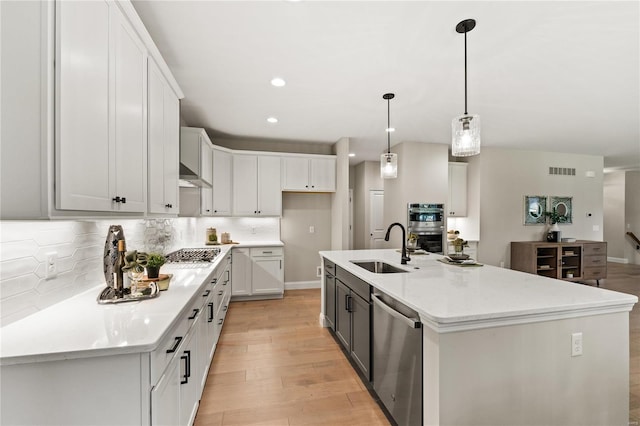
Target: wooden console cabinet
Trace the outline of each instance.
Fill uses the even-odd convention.
[[[553,243],[532,241],[518,242],[511,242],[511,269],[540,275],[553,278],[571,281],[596,280],[598,287],[600,279],[606,278],[607,270],[607,242],[578,240],[574,242]]]

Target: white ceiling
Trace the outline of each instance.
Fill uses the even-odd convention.
[[[455,32],[456,23],[467,18],[475,18],[478,26],[468,34],[468,72],[469,112],[482,116],[482,146],[604,155],[606,167],[640,167],[640,1],[521,1],[405,1],[155,1],[132,1],[185,94],[181,113],[187,125],[207,128],[212,135],[223,134],[237,137],[335,143],[340,137],[349,137],[355,162],[377,159],[386,146],[387,105],[381,96],[388,91],[397,94],[391,103],[392,144],[409,141],[450,144],[452,118],[464,112],[464,36]],[[275,89],[269,82],[274,77],[284,77],[287,86]],[[277,125],[266,123],[269,116],[278,117]]]

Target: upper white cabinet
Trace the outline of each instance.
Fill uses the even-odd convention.
[[[2,4],[1,25],[2,108],[3,114],[1,149],[2,189],[0,193],[1,219],[28,219],[57,217],[140,216],[149,210],[148,177],[148,110],[148,57],[152,57],[178,99],[183,95],[145,28],[130,2],[98,0],[94,1],[8,2]],[[21,174],[21,185],[10,184],[11,178]],[[26,175],[20,172],[28,163],[33,171]],[[167,107],[179,111],[176,99]]]
[[[336,162],[335,157],[329,156],[316,156],[312,157],[300,156],[284,156],[282,161],[283,177],[283,191],[305,191],[328,192],[335,192],[336,186],[335,182],[336,166]]]
[[[179,100],[164,78],[160,70],[150,57],[148,64],[148,207],[150,213],[162,213],[177,214],[179,210],[179,189],[178,185],[179,169]]]
[[[140,39],[114,3],[100,2],[59,2],[57,14],[57,52],[58,56],[57,83],[56,188],[57,209],[107,211],[146,212],[146,51]]]
[[[201,197],[200,214],[204,216],[230,216],[232,213],[232,160],[233,156],[230,150],[213,146],[212,155],[212,188],[201,188]]]
[[[187,180],[199,186],[210,188],[212,183],[213,171],[212,173],[213,161],[213,146],[205,130],[201,128],[181,127],[180,154],[180,178]]]
[[[467,217],[467,163],[449,163],[448,168],[448,187],[449,191],[448,204],[446,207],[447,215],[451,217]]]
[[[280,216],[282,209],[281,178],[281,161],[279,156],[244,154],[233,153],[233,214],[241,216]]]

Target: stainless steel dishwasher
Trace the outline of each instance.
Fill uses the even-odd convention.
[[[373,352],[372,356],[373,368],[373,388],[379,398],[398,425],[422,425],[423,388],[422,351],[423,337],[422,333],[423,329],[417,313],[403,304],[383,293],[377,291],[372,295],[373,305]]]

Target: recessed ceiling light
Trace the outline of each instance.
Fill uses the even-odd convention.
[[[282,87],[286,85],[286,83],[284,79],[280,78],[274,78],[271,80],[271,84],[276,87]]]
[[[274,124],[278,122],[278,119],[274,117],[268,117],[267,120],[269,123]]]
[[[392,127],[388,127],[390,128],[384,129],[388,132],[394,132],[395,130],[396,129]]]
[[[354,157],[357,155],[354,153],[349,153],[348,156],[350,157]]]

